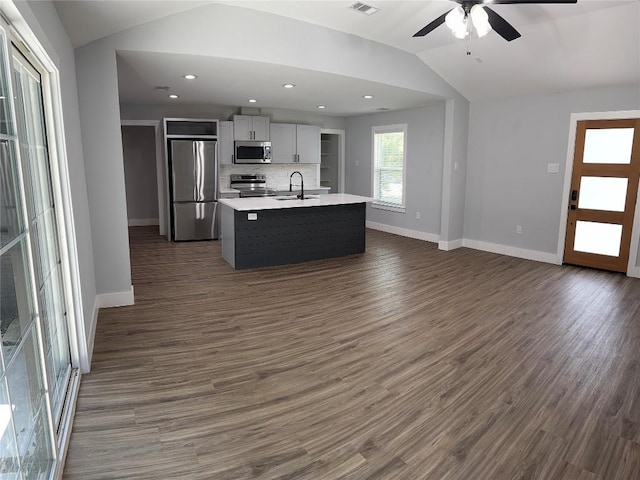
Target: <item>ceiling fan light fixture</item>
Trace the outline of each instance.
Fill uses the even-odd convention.
[[[489,22],[489,18],[487,13],[481,5],[477,4],[471,8],[470,14],[473,25],[478,37],[483,37],[490,32],[492,28]]]
[[[468,26],[467,24],[468,20],[463,7],[459,5],[448,13],[445,18],[445,22],[447,26],[452,32],[455,37],[460,39],[464,39],[468,34]]]

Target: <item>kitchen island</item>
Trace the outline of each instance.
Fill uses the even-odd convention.
[[[221,209],[221,236],[223,257],[234,269],[241,269],[290,264],[361,253],[365,252],[365,229],[366,203],[373,200],[368,197],[345,194],[326,194],[300,200],[295,197],[262,197],[223,199],[219,201]]]

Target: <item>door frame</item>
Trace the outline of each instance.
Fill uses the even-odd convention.
[[[564,183],[563,185],[561,207],[558,244],[556,258],[558,264],[563,264],[566,237],[569,202],[569,196],[573,171],[577,125],[579,121],[590,120],[602,120],[631,119],[640,118],[640,110],[628,110],[625,111],[571,113]],[[631,277],[640,278],[640,266],[637,266],[638,260],[638,251],[640,239],[640,191],[636,199],[636,206],[633,223],[629,257],[626,274]]]
[[[156,179],[157,187],[158,205],[159,235],[164,236],[167,232],[167,221],[165,177],[165,163],[163,160],[163,146],[161,124],[160,120],[121,120],[121,127],[132,126],[145,126],[154,127],[155,143],[156,168],[157,172]]]
[[[345,193],[345,130],[341,129],[335,129],[321,128],[321,134],[331,134],[338,135],[340,143],[338,151],[339,153],[338,163],[339,177],[339,191],[334,193]],[[319,174],[318,172],[318,186],[319,184]]]

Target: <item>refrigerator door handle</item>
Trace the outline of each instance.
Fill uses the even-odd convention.
[[[214,239],[218,239],[219,235],[218,220],[217,209],[218,211],[218,204],[217,200],[214,204],[213,216],[213,220],[211,224],[211,236],[210,238]]]

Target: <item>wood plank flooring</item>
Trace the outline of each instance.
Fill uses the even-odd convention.
[[[91,373],[83,376],[64,477],[69,480],[118,479],[365,479],[502,480],[519,479],[634,480],[640,478],[640,280],[595,270],[554,266],[465,249],[442,252],[433,244],[374,231],[367,231],[367,254],[292,266],[234,272],[221,258],[219,241],[172,244],[157,236],[154,227],[131,228],[131,253],[136,305],[100,311]]]

